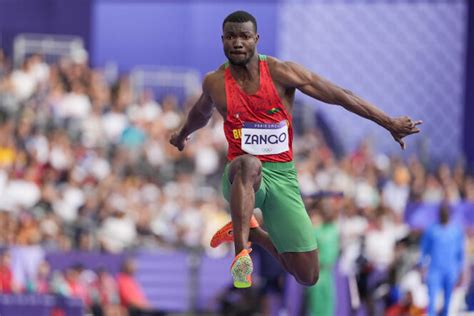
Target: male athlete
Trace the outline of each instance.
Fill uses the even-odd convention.
[[[249,241],[258,243],[271,253],[298,282],[307,286],[313,285],[318,281],[319,269],[317,246],[310,221],[301,198],[292,153],[293,127],[291,113],[296,89],[316,99],[327,103],[340,105],[346,109],[378,124],[388,130],[396,141],[404,148],[403,137],[420,131],[417,127],[422,121],[414,121],[407,117],[391,118],[371,104],[350,92],[335,85],[295,63],[281,61],[272,57],[258,54],[256,48],[259,39],[256,20],[250,13],[239,10],[226,17],[223,23],[222,43],[228,62],[204,77],[203,91],[199,99],[189,112],[187,119],[181,130],[171,136],[170,143],[182,151],[189,135],[207,124],[215,107],[224,119],[224,132],[229,145],[228,158],[222,181],[224,195],[230,204],[232,221],[217,232],[210,243],[213,248],[224,242],[234,241],[236,256],[231,267],[235,287],[243,288],[251,286],[252,261],[250,255]],[[252,213],[256,206],[262,210],[266,231],[261,229]]]

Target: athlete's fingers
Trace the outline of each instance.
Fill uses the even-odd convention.
[[[419,121],[415,121],[414,124],[416,126],[421,124],[424,122],[421,120],[417,120]]]

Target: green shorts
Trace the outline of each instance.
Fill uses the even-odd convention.
[[[262,175],[262,181],[260,187],[255,196],[255,207],[261,209],[263,214],[265,228],[268,232],[273,243],[276,247],[279,253],[288,252],[305,252],[317,249],[317,243],[312,228],[312,224],[306,210],[302,200],[294,162],[279,163],[275,162],[263,162]],[[224,196],[229,202],[230,198],[231,184],[228,178],[228,170],[229,164],[227,164],[222,179],[222,187]]]

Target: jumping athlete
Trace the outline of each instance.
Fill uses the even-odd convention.
[[[269,251],[298,282],[307,286],[313,285],[318,281],[319,267],[317,245],[312,229],[312,225],[301,198],[292,152],[293,129],[291,113],[296,89],[322,102],[340,105],[347,110],[373,121],[388,130],[401,147],[405,148],[404,137],[420,131],[417,127],[422,121],[414,121],[408,117],[391,118],[374,106],[347,90],[339,87],[293,62],[284,62],[272,57],[258,54],[256,49],[259,39],[256,20],[250,13],[237,11],[224,18],[222,44],[228,61],[216,70],[207,74],[204,79],[201,96],[190,111],[182,128],[171,136],[170,143],[182,151],[190,134],[206,125],[210,119],[215,107],[224,119],[224,132],[229,145],[228,160],[222,179],[223,192],[230,205],[232,221],[219,230],[211,241],[211,246],[216,247],[224,242],[234,242],[236,256],[231,267],[234,285],[241,288],[251,286],[252,261],[250,255],[250,242],[256,242]],[[261,208],[266,231],[261,229],[253,214],[254,208]]]

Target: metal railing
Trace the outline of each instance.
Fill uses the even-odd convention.
[[[69,57],[75,60],[79,58],[83,58],[87,56],[87,53],[84,47],[84,43],[81,37],[65,35],[37,34],[24,33],[15,37],[14,44],[14,63],[17,67],[22,64],[25,58],[29,55],[36,53],[38,53],[44,56],[45,60],[52,63],[61,57]]]
[[[130,73],[130,82],[135,98],[137,98],[143,92],[146,90],[152,90],[157,98],[170,93],[177,95],[182,99],[201,91],[200,76],[198,71],[192,68],[174,67],[150,66],[136,66]]]

